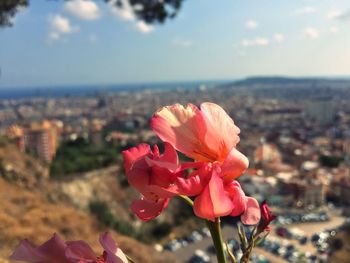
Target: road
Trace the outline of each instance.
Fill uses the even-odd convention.
[[[339,213],[332,213],[329,221],[325,222],[319,222],[294,224],[288,225],[289,230],[294,227],[304,231],[309,240],[314,233],[320,232],[325,229],[334,228],[344,223],[345,218],[337,214]],[[173,252],[178,260],[182,262],[186,262],[192,257],[195,250],[200,249],[207,252],[207,248],[212,245],[211,237],[204,237],[202,240],[197,242],[188,244],[188,245]],[[254,248],[254,252],[257,254],[261,254],[268,258],[271,263],[281,263],[288,262],[260,248]],[[305,245],[301,245],[295,240],[289,240],[287,241],[293,244],[302,252],[307,252],[316,253],[316,248],[308,241]],[[223,237],[224,241],[230,238],[237,238],[237,232],[235,227],[226,225],[222,229]],[[211,263],[217,263],[216,259],[214,255],[208,253],[211,257]],[[272,226],[271,236],[275,236]]]

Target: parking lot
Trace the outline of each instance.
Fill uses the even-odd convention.
[[[285,238],[277,235],[276,231],[277,225],[273,226],[268,240],[272,240],[278,244],[269,246],[275,246],[275,250],[274,253],[271,247],[269,252],[269,250],[263,247],[258,247],[254,249],[255,255],[261,255],[260,260],[257,256],[252,262],[269,262],[273,263],[286,262],[293,262],[290,260],[288,261],[283,258],[286,257],[286,253],[291,253],[296,252],[290,257],[292,258],[302,254],[310,255],[310,258],[315,255],[319,258],[321,256],[316,247],[310,240],[315,233],[319,233],[324,230],[336,228],[344,223],[345,218],[339,215],[339,211],[333,209],[329,215],[329,221],[319,222],[293,223],[286,225],[287,229],[297,229],[306,236],[307,240],[303,245],[297,239],[291,238]],[[170,249],[176,256],[179,261],[184,262],[189,262],[190,259],[193,258],[194,252],[200,250],[200,255],[204,254],[202,257],[211,261],[193,261],[196,262],[216,262],[216,259],[213,250],[211,239],[208,235],[208,231],[204,229],[191,234],[187,237],[173,242],[174,247]],[[227,224],[223,226],[223,237],[225,241],[234,238],[238,238],[236,228]],[[293,250],[288,252],[288,248],[293,248]]]

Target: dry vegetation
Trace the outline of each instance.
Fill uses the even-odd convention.
[[[37,245],[50,238],[53,233],[59,233],[65,240],[76,240],[81,239],[87,241],[97,253],[101,253],[101,249],[98,243],[98,237],[100,233],[107,230],[92,216],[88,213],[77,209],[64,200],[60,201],[62,196],[68,196],[65,194],[55,194],[54,192],[60,191],[62,186],[58,187],[58,184],[49,182],[47,174],[47,168],[30,157],[21,153],[12,145],[3,142],[0,146],[1,174],[0,172],[0,263],[7,262],[8,257],[21,239],[27,238]],[[177,262],[170,254],[160,254],[155,252],[153,248],[128,237],[123,236],[112,230],[113,235],[122,249],[128,254],[135,259],[135,262],[151,263],[156,262]],[[111,192],[108,196],[117,195],[116,200],[113,206],[117,208],[116,203],[127,196],[123,194],[116,195],[121,189],[112,188]],[[96,187],[92,187],[92,193],[96,192],[99,186],[101,191],[108,189],[100,180],[90,182]],[[113,184],[117,179],[113,179],[108,175],[104,184]],[[123,217],[128,218],[127,213]],[[123,206],[118,207],[121,211]],[[97,196],[103,198],[103,195]]]

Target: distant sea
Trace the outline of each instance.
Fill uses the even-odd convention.
[[[206,85],[207,87],[211,87],[229,82],[230,81],[192,81],[190,82],[175,82],[153,83],[122,84],[110,85],[87,85],[61,86],[53,87],[55,86],[41,87],[14,87],[10,88],[2,87],[0,89],[0,99],[14,99],[37,98],[77,97],[86,96],[96,96],[125,91],[137,91],[147,89],[163,89],[167,90],[180,88],[181,89],[190,89],[199,87],[201,85]]]

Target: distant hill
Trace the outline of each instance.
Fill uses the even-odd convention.
[[[320,78],[306,77],[300,78],[294,77],[273,76],[269,77],[250,77],[240,80],[231,83],[231,85],[258,85],[256,84],[263,85],[288,85],[295,84],[299,85],[301,84],[305,85],[326,84],[332,84],[337,83],[350,84],[350,77],[349,79],[343,78]]]
[[[306,77],[302,78],[277,76],[272,76],[270,77],[251,77],[219,86],[218,88],[228,92],[232,90],[241,94],[262,97],[288,99],[302,99],[319,96],[349,98],[350,96],[350,79],[342,78],[337,79],[335,78],[311,78]]]

